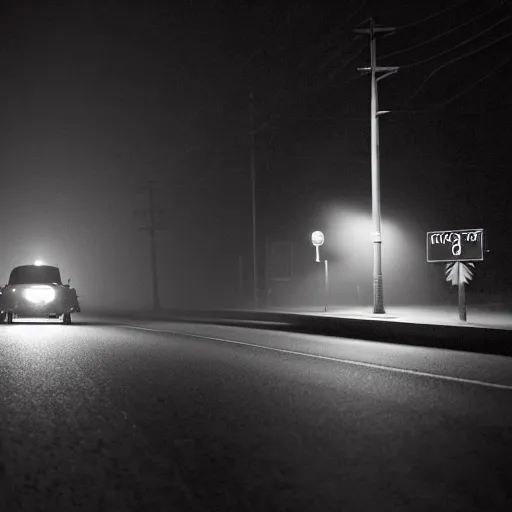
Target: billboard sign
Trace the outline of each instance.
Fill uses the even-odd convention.
[[[483,229],[471,229],[469,230],[458,230],[438,231],[428,232],[426,241],[427,259],[428,263],[437,262],[468,261],[483,261],[484,248],[483,247],[483,240],[484,234]]]

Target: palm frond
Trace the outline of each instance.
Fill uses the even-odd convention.
[[[446,277],[446,281],[450,282],[451,280],[452,285],[457,286],[459,282],[459,264],[461,267],[460,272],[463,284],[468,284],[473,278],[475,265],[471,262],[462,262],[454,261],[446,264],[445,273]]]
[[[458,267],[457,262],[449,262],[451,263],[447,263],[445,269],[446,281],[449,282],[451,281],[451,284],[455,286],[458,284]]]
[[[462,279],[464,284],[468,284],[473,278],[474,274],[474,272],[469,268],[470,266],[474,268],[474,264],[472,263],[461,263],[461,269]]]

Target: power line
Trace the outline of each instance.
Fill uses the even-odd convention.
[[[500,4],[495,6],[463,23],[459,25],[423,41],[411,46],[394,51],[383,55],[378,58],[385,59],[389,57],[397,55],[419,48],[439,39],[464,27],[469,25],[475,21],[486,16],[486,15],[502,6],[507,0],[501,0]]]
[[[367,5],[367,0],[362,0],[360,6],[354,11],[352,15],[351,14],[347,20],[347,24],[351,22],[355,17],[359,15],[359,14]]]
[[[434,108],[435,109],[441,108],[452,102],[456,100],[467,93],[474,88],[487,79],[497,71],[503,67],[512,60],[512,56],[509,56],[501,62],[501,63],[494,67],[487,73],[475,82],[458,93],[454,95],[446,100],[436,105]]]
[[[405,29],[417,26],[433,19],[442,15],[466,3],[469,0],[462,0],[462,1],[447,7],[436,12],[426,17],[416,21],[400,26],[394,27],[398,30]]]
[[[512,36],[512,31],[503,36],[494,40],[487,44],[475,50],[473,50],[453,59],[450,60],[439,66],[428,75],[423,81],[420,86],[413,95],[412,95],[404,102],[407,103],[418,95],[428,81],[436,74],[442,69],[458,61],[475,54],[496,44]]]
[[[339,27],[330,31],[330,33],[326,35],[325,39],[315,44],[308,53],[312,55],[327,48],[334,38],[338,37],[341,33],[349,31],[346,27],[353,21],[366,6],[367,1],[363,0],[360,5],[345,21],[345,28],[341,27],[341,31]],[[306,56],[303,60],[298,67],[303,67],[307,61],[308,57]]]
[[[278,97],[278,101],[286,99],[293,95],[292,103],[295,103],[305,96],[315,91],[341,87],[355,79],[359,79],[361,75],[358,74],[338,84],[317,86],[313,85],[305,85],[297,87],[293,94],[287,92]],[[271,115],[270,119],[257,126],[253,130],[255,134],[260,132],[267,128],[270,129],[285,121],[291,117],[279,113]],[[268,43],[281,34],[280,29],[285,22],[281,21],[276,25],[275,32],[266,36],[260,47],[251,53],[246,59],[251,62],[257,55],[263,53]],[[334,75],[339,74],[357,58],[365,48],[365,45],[360,45],[362,46],[349,55],[334,71]],[[333,30],[327,36],[326,40],[318,42],[315,46],[320,50],[326,47],[331,41],[335,37],[346,30],[342,26],[341,30]],[[358,8],[357,6],[346,21],[346,25],[360,14],[367,5],[367,0],[362,0]],[[185,153],[189,153],[204,149],[206,145],[199,145],[189,148]],[[305,56],[299,67],[303,66],[309,57]],[[314,46],[308,53],[311,54],[316,52]],[[222,145],[223,147],[232,144],[232,141]],[[328,76],[332,81],[333,72]],[[304,78],[300,79],[301,83]]]
[[[340,57],[340,49],[336,48],[337,52],[333,52],[334,48],[332,48],[329,54],[329,50],[324,54],[323,58],[319,63],[318,69],[321,71],[328,67],[333,61],[337,61]],[[351,44],[347,46],[346,53],[352,52],[354,48],[358,47],[358,42],[355,38]]]
[[[330,30],[323,40],[313,45],[313,47],[309,50],[308,54],[311,55],[323,50],[329,45],[332,40],[340,35],[340,33],[351,33],[348,26],[353,19],[357,17],[366,6],[368,0],[362,0],[360,6],[355,9],[353,13],[349,15],[345,22],[345,26]],[[274,32],[266,36],[258,48],[251,53],[247,59],[251,61],[256,57],[262,54],[271,41],[282,35],[283,22],[279,22],[276,26]],[[307,55],[299,65],[299,67],[304,66],[305,62],[308,58]],[[289,24],[291,23],[291,18],[289,18],[285,21]]]
[[[475,82],[470,85],[447,99],[434,105],[428,109],[420,110],[401,111],[395,110],[391,111],[394,113],[408,113],[412,114],[423,113],[428,113],[439,109],[449,104],[458,99],[469,92],[487,79],[496,72],[503,67],[512,60],[512,56],[509,56],[491,69],[491,70],[481,77]]]
[[[343,70],[347,68],[349,64],[350,64],[361,54],[364,49],[366,49],[366,45],[363,45],[358,49],[354,52],[353,52],[351,56],[343,62],[339,68],[335,68],[331,73],[330,76],[331,78],[337,74],[341,73]]]
[[[511,16],[506,16],[482,31],[459,43],[445,50],[434,55],[418,61],[400,66],[402,68],[408,68],[412,67],[428,62],[446,54],[452,52],[452,51],[465,45],[490,31],[497,26],[503,23],[511,18]]]

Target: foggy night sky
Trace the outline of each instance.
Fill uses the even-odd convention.
[[[368,38],[355,39],[352,29],[372,14],[380,25],[400,27],[446,8],[446,2],[380,1],[305,2],[232,2],[22,1],[2,1],[0,13],[0,151],[2,235],[0,269],[5,283],[13,266],[39,259],[60,265],[64,280],[70,277],[85,305],[139,306],[150,301],[149,241],[133,211],[145,207],[146,196],[138,191],[148,179],[159,180],[158,206],[165,209],[167,229],[158,235],[163,305],[180,305],[193,296],[203,295],[210,301],[236,287],[237,257],[241,252],[249,265],[251,234],[248,97],[252,86],[255,96],[258,197],[258,235],[262,252],[266,236],[307,240],[321,203],[354,201],[371,211],[369,80],[355,69],[369,64]],[[407,220],[411,244],[423,247],[426,230],[486,228],[492,252],[486,257],[483,287],[511,286],[512,272],[508,264],[512,243],[509,166],[512,62],[503,62],[512,51],[512,37],[438,71],[414,98],[406,103],[429,73],[450,60],[512,32],[512,19],[507,19],[481,37],[431,61],[406,68],[379,83],[380,109],[397,111],[381,119],[382,216]],[[446,50],[512,14],[510,2],[450,1],[459,6],[440,16],[378,41],[378,56],[415,45],[491,9],[497,8],[465,27],[431,43],[378,61],[379,65],[405,66]],[[409,271],[433,275],[424,260],[405,263]],[[450,100],[493,70],[491,75],[459,98]],[[431,108],[448,100],[443,108]]]

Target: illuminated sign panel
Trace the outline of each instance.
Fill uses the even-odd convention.
[[[427,262],[475,261],[483,261],[483,229],[474,229],[470,230],[455,230],[427,232]]]

